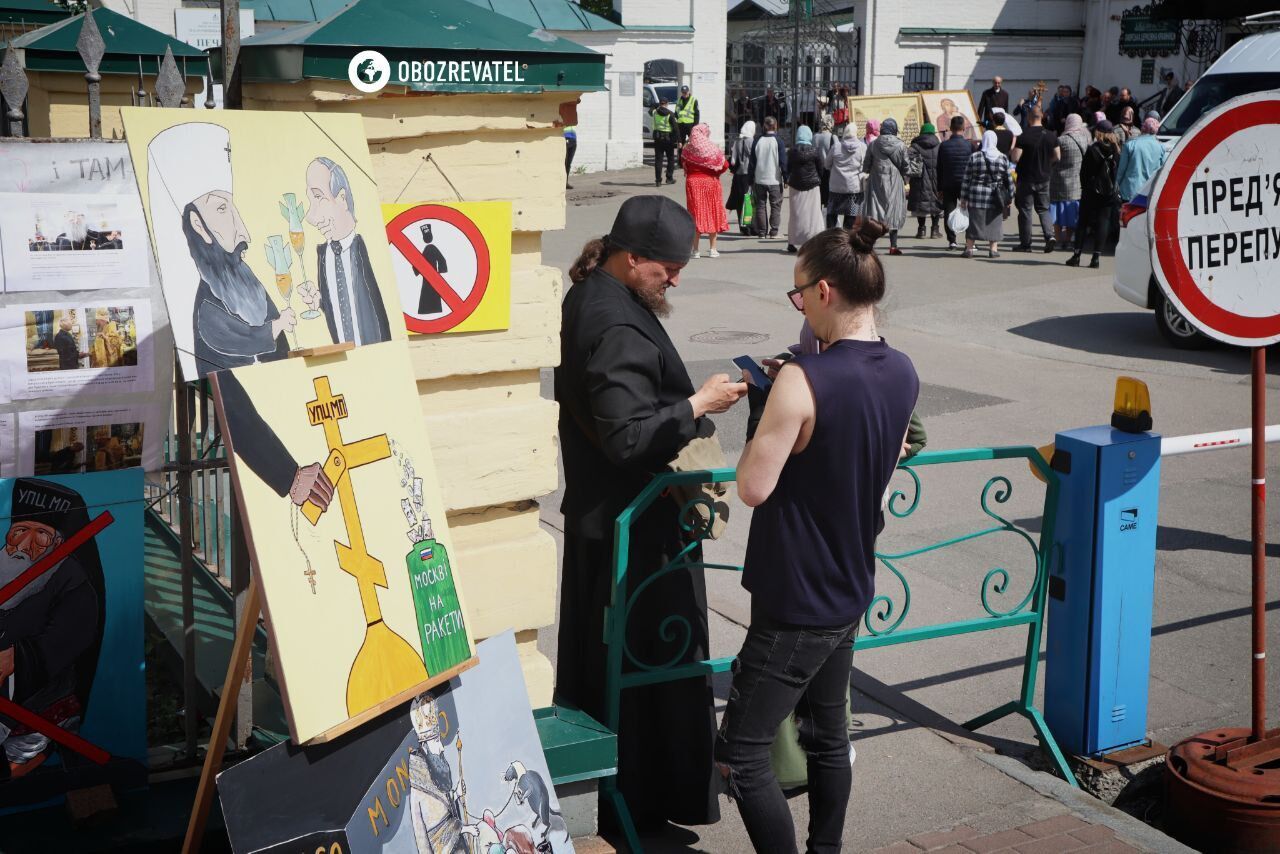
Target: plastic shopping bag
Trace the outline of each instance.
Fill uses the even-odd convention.
[[[969,219],[965,209],[958,206],[947,216],[947,226],[953,232],[958,234],[966,231],[969,223]]]
[[[754,206],[752,194],[750,188],[744,193],[740,221],[742,227],[749,227],[752,223],[754,211]]]

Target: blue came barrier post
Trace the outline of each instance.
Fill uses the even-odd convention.
[[[877,593],[863,619],[865,630],[854,643],[854,651],[1017,626],[1027,627],[1021,688],[1015,699],[962,725],[975,730],[1013,713],[1029,720],[1042,746],[1064,778],[1074,786],[1077,782],[1034,700],[1051,559],[1059,550],[1053,527],[1058,517],[1060,479],[1034,447],[1018,446],[925,452],[900,466],[912,481],[913,495],[894,489],[888,501],[889,515],[901,519],[911,516],[920,504],[924,488],[917,470],[936,465],[1024,459],[1046,484],[1039,542],[998,513],[996,507],[1009,501],[1014,487],[1005,475],[991,476],[980,491],[979,502],[985,525],[972,532],[899,553],[876,553],[878,562],[901,588],[901,594]],[[611,603],[605,616],[605,637],[608,644],[605,724],[617,734],[623,692],[630,688],[729,671],[732,657],[685,661],[693,631],[673,614],[657,628],[663,639],[685,638],[683,646],[665,662],[636,661],[626,646],[626,626],[631,607],[653,582],[667,574],[698,568],[741,572],[742,566],[710,563],[697,559],[706,528],[693,505],[710,502],[699,498],[681,508],[680,521],[688,542],[667,564],[633,587],[628,584],[628,562],[633,522],[672,486],[734,481],[734,469],[720,469],[698,472],[665,473],[655,477],[616,519]],[[975,618],[902,629],[911,607],[911,587],[901,567],[907,559],[985,537],[1009,533],[1024,540],[1031,550],[1030,583],[1021,599],[1004,608],[996,597],[1009,595],[1011,573],[1001,566],[986,571],[979,587],[979,600],[985,615]],[[615,811],[629,847],[636,853],[642,850],[627,805],[614,777],[602,781],[602,788]]]
[[[1048,627],[1044,714],[1055,737],[1069,752],[1083,756],[1098,756],[1145,742],[1146,732],[1161,440],[1155,432],[1127,433],[1103,425],[1058,433],[1052,464],[1062,483],[1055,528],[1062,555],[1048,581]]]

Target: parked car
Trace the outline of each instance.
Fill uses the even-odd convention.
[[[652,117],[649,111],[659,104],[659,98],[665,98],[674,110],[674,105],[679,96],[679,84],[674,81],[657,81],[644,83],[642,96],[643,106],[643,142],[650,142],[652,138]]]
[[[1242,39],[1224,53],[1163,118],[1157,135],[1168,151],[1206,113],[1233,98],[1252,93],[1280,88],[1280,32],[1269,32]],[[1174,347],[1182,349],[1201,349],[1212,342],[1201,334],[1165,299],[1153,274],[1146,217],[1150,194],[1158,178],[1158,173],[1120,211],[1120,233],[1116,250],[1113,288],[1117,294],[1135,305],[1154,310],[1156,325],[1161,335]]]

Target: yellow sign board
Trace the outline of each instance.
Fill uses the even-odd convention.
[[[512,207],[510,202],[434,202],[383,205],[383,215],[407,330],[419,334],[503,330],[510,327],[510,287]]]

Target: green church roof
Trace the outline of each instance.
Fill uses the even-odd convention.
[[[193,74],[203,74],[205,54],[199,49],[108,9],[100,8],[91,12],[105,44],[105,51],[99,72],[115,74],[138,74],[140,60],[146,73],[155,74],[167,47],[171,50],[181,70],[184,58],[198,60],[198,66],[192,69]],[[8,44],[24,51],[24,67],[30,71],[87,72],[76,45],[83,23],[83,13],[17,37]]]
[[[379,50],[391,64],[390,85],[417,91],[452,92],[494,92],[593,91],[603,89],[604,56],[532,25],[505,17],[481,6],[449,0],[419,0],[409,5],[400,0],[358,0],[322,20],[258,35],[243,40],[240,55],[243,80],[285,82],[306,79],[347,80],[350,60],[362,50]],[[514,63],[519,69],[520,81],[464,82],[416,82],[400,74],[403,64],[412,62],[477,64],[499,62]]]
[[[588,11],[572,0],[467,0],[474,4],[491,10],[506,17],[521,21],[532,26],[555,31],[618,31],[626,29],[619,24]]]
[[[339,11],[349,4],[350,0],[241,0],[240,6],[242,10],[253,10],[256,21],[297,22],[311,22],[324,19]]]

